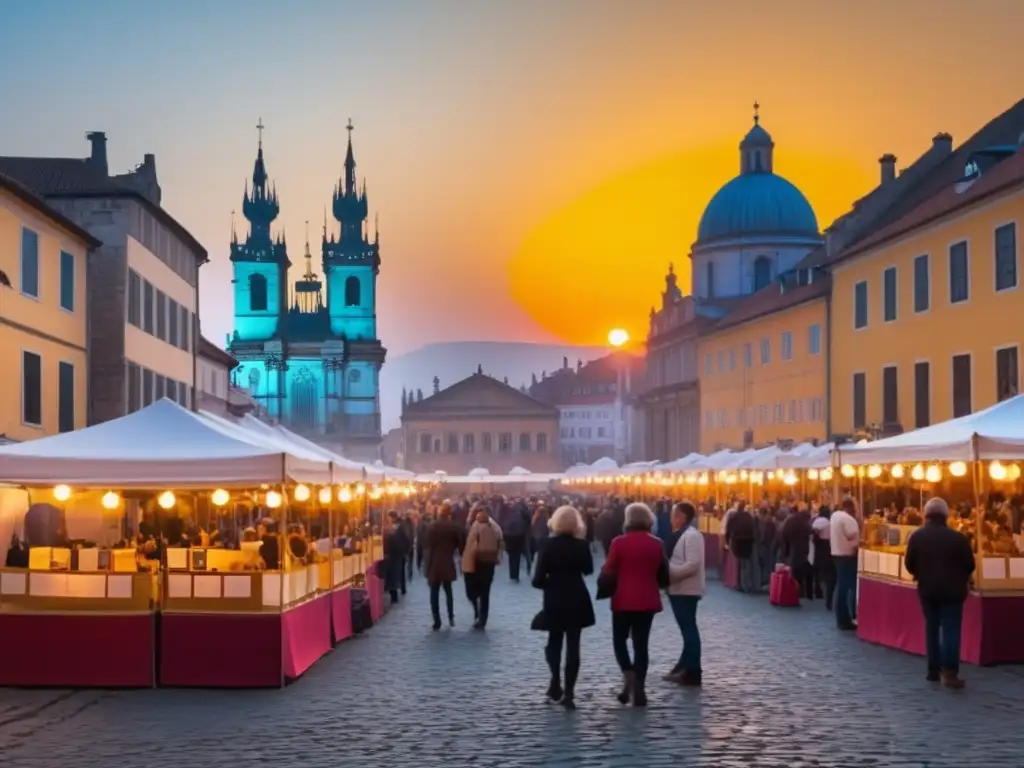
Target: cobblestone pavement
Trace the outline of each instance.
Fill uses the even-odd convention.
[[[798,610],[773,609],[764,597],[746,597],[712,584],[700,612],[705,658],[705,689],[684,690],[659,681],[678,653],[678,632],[668,611],[657,618],[652,639],[650,705],[646,711],[621,707],[612,697],[618,675],[612,654],[607,604],[598,604],[599,626],[586,631],[576,713],[544,702],[543,635],[527,629],[541,596],[526,583],[511,584],[504,569],[495,583],[491,625],[486,633],[471,632],[469,608],[457,583],[456,629],[432,633],[423,578],[414,580],[407,603],[392,611],[368,635],[346,642],[287,690],[244,692],[203,691],[79,692],[0,690],[0,764],[3,768],[274,766],[430,766],[622,766],[747,767],[976,766],[986,768],[1024,765],[1018,732],[1024,711],[1024,669],[965,669],[968,688],[960,693],[936,688],[924,680],[923,660],[863,643],[834,629],[820,602]]]

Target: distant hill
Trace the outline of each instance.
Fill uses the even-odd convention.
[[[507,377],[509,384],[518,388],[522,384],[529,386],[532,374],[540,375],[544,371],[551,372],[562,367],[565,357],[573,367],[579,359],[585,363],[608,353],[608,348],[501,342],[453,342],[433,344],[388,360],[382,369],[380,398],[382,414],[382,428],[384,432],[400,424],[400,405],[402,389],[422,389],[425,396],[431,393],[433,377],[439,377],[442,389],[476,372],[479,365],[485,373],[500,380]]]

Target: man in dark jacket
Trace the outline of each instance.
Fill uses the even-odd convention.
[[[504,504],[498,519],[502,532],[509,561],[509,571],[511,580],[517,584],[520,579],[520,569],[530,524],[529,509],[521,499],[512,504]]]
[[[757,531],[756,523],[752,515],[746,508],[745,502],[740,501],[737,507],[730,517],[726,525],[725,536],[726,543],[730,552],[738,561],[740,583],[739,587],[740,591],[748,593],[758,592],[760,579],[755,573],[753,557]]]
[[[782,526],[780,534],[783,559],[790,566],[792,576],[800,585],[802,597],[808,600],[814,600],[813,577],[813,569],[810,563],[810,541],[813,530],[810,516],[805,506],[801,505],[788,516]]]
[[[947,526],[949,511],[947,503],[936,496],[928,501],[924,509],[925,524],[909,537],[904,563],[907,569],[915,578],[924,617],[928,668],[927,680],[940,681],[947,687],[958,689],[965,687],[959,675],[961,628],[963,606],[968,594],[970,580],[975,568],[975,560],[968,538]]]

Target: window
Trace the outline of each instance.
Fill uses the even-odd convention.
[[[463,435],[463,453],[470,454],[475,453],[475,434],[470,433]]]
[[[153,403],[153,372],[144,368],[142,370],[142,398],[143,408]]]
[[[1015,222],[1000,227],[995,230],[995,291],[1000,291],[1017,287],[1017,273],[1016,234]]]
[[[421,433],[419,443],[419,453],[431,453],[433,440],[431,434],[427,433]]]
[[[888,366],[883,368],[883,390],[882,394],[883,406],[883,424],[888,425],[899,424],[898,393],[898,368],[895,366]]]
[[[187,409],[189,407],[191,390],[186,383],[181,383],[178,388],[178,404]]]
[[[345,281],[344,287],[345,295],[345,307],[358,307],[361,303],[361,288],[359,279],[354,276],[348,276]]]
[[[762,289],[768,286],[771,281],[771,260],[766,256],[760,256],[754,260],[754,279],[753,288],[754,292]]]
[[[705,266],[706,292],[706,297],[710,298],[714,297],[714,262],[708,262]]]
[[[22,356],[22,422],[28,425],[42,426],[42,385],[41,356],[35,353],[23,351]]]
[[[915,362],[915,428],[922,428],[930,425],[930,363],[926,361]]]
[[[186,352],[190,351],[191,344],[190,337],[191,332],[190,319],[190,313],[184,306],[180,306],[180,348]]]
[[[165,377],[159,374],[155,374],[154,383],[154,394],[153,398],[154,402],[162,399],[165,395]]]
[[[21,255],[21,293],[35,298],[39,298],[39,268],[38,235],[35,231],[23,227],[22,232]]]
[[[167,378],[165,381],[165,396],[173,402],[177,402],[178,398],[178,384],[174,379]]]
[[[733,348],[729,350],[729,372],[735,371],[736,365],[736,358],[735,349]]]
[[[508,432],[499,433],[498,449],[500,453],[511,453],[512,449],[512,434]]]
[[[713,359],[711,354],[705,354],[705,376],[711,376],[713,372]]]
[[[352,369],[348,374],[348,380],[350,384],[356,384],[360,383],[361,379],[361,374],[360,370],[356,369]]]
[[[811,355],[817,355],[821,354],[821,326],[818,324],[811,324],[808,329],[808,353]]]
[[[128,322],[136,327],[141,327],[141,279],[137,272],[133,270],[129,270],[128,275]]]
[[[561,437],[564,438],[568,438],[569,434],[569,428],[567,427],[562,427],[561,430]]]
[[[770,339],[765,338],[761,340],[761,364],[766,365],[770,363],[771,357],[771,346]]]
[[[166,318],[167,312],[167,297],[161,290],[156,290],[156,336],[161,340],[167,341],[167,322]]]
[[[254,312],[267,311],[268,307],[268,285],[266,277],[260,274],[251,274],[249,277],[249,288],[250,310]]]
[[[1001,401],[1017,395],[1019,390],[1018,348],[1014,346],[997,350],[996,357],[997,400]]]
[[[952,360],[953,390],[953,417],[956,418],[970,414],[973,409],[972,405],[971,354],[955,355]]]
[[[797,402],[794,398],[789,401],[788,412],[788,420],[791,424],[797,421]]]
[[[783,361],[790,361],[793,357],[793,338],[791,332],[788,331],[781,334],[780,347],[780,356]]]
[[[490,453],[493,449],[493,438],[491,433],[482,433],[482,452],[486,453]]]
[[[718,354],[718,373],[721,374],[726,371],[727,359],[727,354],[725,350],[720,350]]]
[[[884,322],[891,322],[897,320],[897,271],[896,267],[888,267],[883,274],[883,318]]]
[[[452,432],[447,433],[447,452],[451,454],[457,454],[459,451],[459,437],[458,433]]]
[[[868,323],[868,283],[865,281],[860,281],[854,285],[854,325],[855,329],[861,329],[867,327]]]
[[[519,437],[519,451],[524,452],[529,452],[531,449],[531,437],[530,433],[521,433]],[[589,433],[589,428],[587,428],[587,429]]]
[[[853,425],[854,429],[863,429],[866,425],[866,377],[864,373],[853,373]]]
[[[607,427],[597,427],[597,438],[607,438]]]
[[[744,346],[744,366],[748,368],[752,366],[752,344],[746,343]]]
[[[138,411],[141,406],[141,393],[140,370],[139,366],[134,363],[127,363],[126,367],[127,385],[128,413],[132,413]]]
[[[930,307],[930,273],[929,256],[926,254],[917,256],[914,260],[914,309],[915,313],[919,313],[928,311]]]
[[[143,283],[143,315],[142,330],[148,333],[152,334],[154,330],[154,289],[152,284],[144,280]]]
[[[167,319],[167,339],[168,343],[175,347],[179,347],[179,336],[178,332],[179,324],[179,305],[172,299],[168,298]]]
[[[58,432],[72,432],[75,428],[75,371],[72,363],[61,361],[58,366]]]
[[[547,442],[548,435],[545,433],[537,433],[536,438],[536,453],[546,453],[548,450],[548,440]]]
[[[74,312],[75,308],[75,263],[74,256],[67,252],[61,250],[60,257],[60,307],[70,312]]]
[[[963,241],[950,246],[949,257],[950,303],[953,304],[965,302],[969,299],[969,267],[967,242]]]

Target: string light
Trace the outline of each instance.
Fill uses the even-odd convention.
[[[942,471],[938,464],[932,464],[927,469],[925,475],[926,481],[930,483],[937,483],[941,481],[942,477]]]
[[[273,509],[279,508],[281,505],[283,500],[281,495],[279,492],[271,490],[266,493],[265,498],[265,504],[268,508]]]
[[[990,464],[989,471],[990,476],[993,480],[1002,481],[1006,479],[1008,475],[1008,471],[1006,467],[998,461],[994,461]]]
[[[355,488],[355,492],[357,496],[363,496],[366,492],[366,486],[362,483],[358,483]]]
[[[851,478],[855,476],[856,472],[853,466],[847,464],[842,466],[841,471],[842,476],[847,478]]]
[[[819,476],[818,470],[812,468],[807,471],[807,479],[814,481],[818,480]]]
[[[1021,468],[1016,464],[1011,464],[1008,469],[1008,478],[1012,481],[1017,481],[1021,476]]]
[[[216,489],[211,495],[211,500],[213,504],[219,507],[225,506],[230,500],[230,495],[228,491],[224,489]]]
[[[922,464],[917,464],[912,468],[911,475],[912,480],[917,481],[922,481],[925,477],[925,470]]]
[[[339,490],[338,494],[338,498],[339,502],[344,503],[348,503],[352,501],[353,496],[351,491],[348,486],[342,486]]]
[[[101,500],[102,505],[105,509],[110,510],[117,509],[120,503],[120,496],[115,492],[109,491],[104,494]]]
[[[875,479],[879,478],[882,474],[882,467],[878,465],[872,465],[868,468],[867,475],[870,479]]]
[[[791,471],[784,476],[783,481],[786,485],[790,485],[791,486],[797,484],[797,477],[795,472]]]
[[[325,506],[330,504],[333,496],[332,488],[329,486],[325,486],[318,491],[318,499],[320,504]]]
[[[311,494],[309,487],[303,484],[300,484],[295,487],[293,495],[296,501],[301,502],[305,502],[310,498]]]
[[[170,491],[165,491],[159,495],[157,501],[159,506],[163,509],[168,510],[174,507],[176,500],[174,493]]]
[[[59,502],[65,502],[72,496],[72,491],[70,487],[66,485],[57,485],[53,490],[53,498]]]
[[[890,472],[891,476],[896,479],[900,479],[904,477],[905,473],[905,470],[902,464],[895,464],[891,467]]]
[[[831,481],[833,477],[833,471],[830,467],[822,470],[819,475],[819,479],[826,482]]]
[[[950,474],[955,477],[962,477],[966,475],[968,470],[966,463],[961,461],[950,463],[949,468]]]

